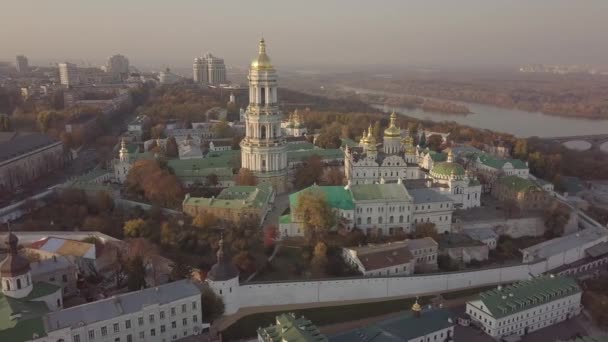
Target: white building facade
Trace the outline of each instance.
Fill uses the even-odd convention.
[[[479,299],[467,302],[466,311],[473,321],[477,322],[487,334],[495,338],[499,338],[511,335],[523,335],[560,322],[578,315],[581,310],[581,290],[574,279],[552,275],[544,276],[521,282],[507,287],[481,293]]]

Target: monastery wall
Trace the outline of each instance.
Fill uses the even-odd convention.
[[[548,270],[548,263],[544,260],[534,264],[521,264],[499,268],[495,268],[462,272],[407,276],[351,278],[345,279],[291,282],[265,282],[244,284],[239,287],[239,307],[263,306],[338,301],[384,298],[399,296],[415,296],[429,293],[450,291],[473,287],[477,287],[527,279],[532,275],[542,274]]]
[[[527,217],[521,218],[501,219],[469,221],[456,224],[462,227],[463,232],[467,229],[482,228],[489,228],[487,227],[495,228],[496,233],[500,235],[507,235],[513,238],[517,238],[525,236],[540,236],[544,234],[545,230],[544,223],[541,216],[536,217]]]

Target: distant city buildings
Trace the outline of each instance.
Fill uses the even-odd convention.
[[[556,65],[534,64],[528,64],[530,65],[525,65],[519,68],[519,71],[525,73],[546,73],[561,74],[582,73],[596,75],[608,75],[608,70],[598,68],[587,65]]]
[[[172,84],[177,82],[180,78],[179,76],[172,73],[169,68],[164,69],[166,70],[160,72],[159,75],[159,83],[164,85],[165,84]]]
[[[25,73],[29,71],[29,65],[27,57],[23,55],[20,55],[16,56],[16,66],[17,72],[21,73]]]
[[[223,59],[212,55],[211,53],[208,53],[204,56],[195,58],[193,66],[193,78],[195,83],[213,85],[226,84],[226,68]]]
[[[60,83],[61,84],[68,87],[73,86],[79,84],[79,80],[78,69],[76,65],[68,62],[58,64],[59,71]]]
[[[108,58],[105,68],[107,73],[111,75],[118,80],[122,80],[127,78],[129,74],[129,60],[123,55],[118,54],[112,56]]]

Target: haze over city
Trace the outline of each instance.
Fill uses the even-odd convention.
[[[223,56],[229,65],[245,67],[260,36],[265,36],[278,66],[351,66],[414,65],[465,66],[500,66],[535,63],[605,64],[608,53],[605,34],[608,30],[608,2],[600,0],[577,2],[563,0],[507,1],[464,0],[458,1],[332,1],[318,0],[297,2],[272,0],[253,3],[249,1],[93,1],[11,1],[3,0],[0,16],[0,59],[12,60],[15,54],[26,54],[34,65],[69,60],[99,64],[114,53],[126,54],[134,65],[160,65],[189,66],[193,57],[207,51]]]

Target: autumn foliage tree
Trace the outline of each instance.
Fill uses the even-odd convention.
[[[321,183],[323,172],[323,166],[321,157],[317,155],[312,155],[306,159],[303,163],[298,166],[295,173],[294,181],[294,185],[296,189],[302,189],[312,185]]]
[[[431,237],[435,240],[437,240],[439,236],[436,227],[434,223],[421,223],[416,225],[414,233],[414,237],[417,238]]]
[[[327,247],[325,243],[320,241],[314,246],[313,256],[311,260],[311,268],[313,275],[318,276],[322,276],[325,272],[326,267],[328,262],[327,255]]]
[[[246,168],[241,168],[235,178],[235,181],[236,185],[248,185],[252,186],[257,184],[257,181],[252,171]]]
[[[160,164],[155,160],[138,160],[131,168],[127,177],[127,187],[130,192],[142,195],[151,202],[163,206],[176,206],[180,204],[183,198],[184,194],[183,188],[180,182],[175,175],[171,174],[167,169],[161,168]]]
[[[179,151],[177,143],[175,137],[169,137],[166,142],[165,149],[165,155],[169,158],[175,158],[179,157]]]
[[[317,241],[322,241],[331,228],[336,224],[336,217],[325,196],[322,192],[314,190],[308,190],[300,194],[297,199],[297,203],[294,209],[294,213],[297,219],[303,225],[305,236],[311,246],[315,245]]]

